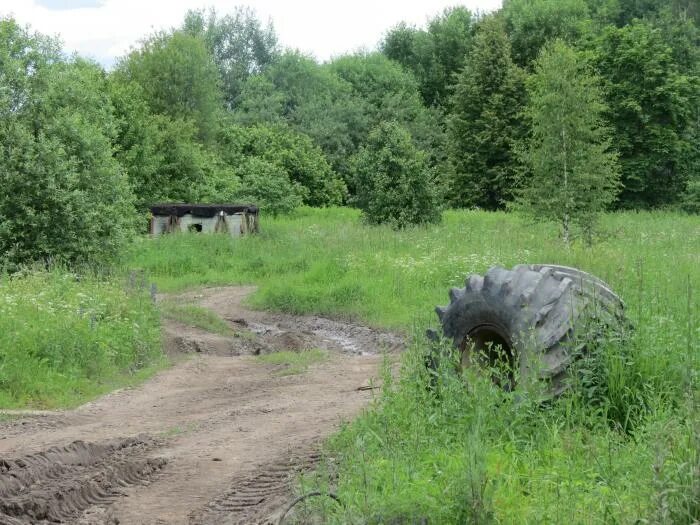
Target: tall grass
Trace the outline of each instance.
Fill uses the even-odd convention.
[[[608,235],[591,249],[579,243],[567,251],[559,240],[554,226],[530,224],[511,214],[467,211],[445,213],[443,224],[397,232],[389,228],[364,226],[354,209],[306,209],[291,218],[262,217],[262,234],[233,240],[222,236],[177,235],[153,239],[145,238],[133,246],[127,259],[129,268],[143,268],[163,291],[174,291],[200,285],[257,284],[261,289],[252,301],[254,305],[295,313],[317,313],[357,317],[371,323],[400,328],[409,327],[416,319],[433,318],[432,305],[446,302],[446,290],[452,286],[463,286],[464,276],[498,264],[508,267],[524,262],[547,262],[580,267],[604,279],[626,300],[630,317],[654,333],[659,322],[675,324],[673,338],[688,341],[697,336],[697,318],[691,319],[693,326],[687,325],[687,310],[697,307],[700,276],[700,226],[696,217],[669,213],[622,213],[607,215],[602,224]]]
[[[698,291],[700,287],[700,221],[695,217],[669,213],[618,213],[603,218],[604,236],[592,247],[576,244],[565,250],[553,227],[529,224],[512,215],[471,211],[445,213],[444,224],[396,232],[387,228],[364,226],[353,210],[304,210],[292,218],[263,219],[261,236],[232,240],[224,237],[182,236],[142,240],[130,253],[130,266],[144,269],[165,290],[175,290],[197,285],[256,283],[260,289],[250,302],[255,306],[297,313],[314,313],[356,318],[371,324],[394,327],[417,336],[404,356],[401,377],[385,373],[383,390],[369,409],[328,443],[328,459],[308,483],[319,489],[337,491],[345,506],[328,506],[324,520],[331,523],[690,523],[700,520],[700,428]],[[546,262],[582,268],[606,280],[625,300],[634,331],[629,341],[609,343],[582,363],[583,385],[560,400],[544,406],[519,393],[507,394],[479,374],[458,377],[449,362],[443,364],[433,390],[423,364],[426,347],[422,331],[436,322],[432,307],[447,302],[447,288],[462,285],[465,276],[497,264],[509,267],[522,262]]]
[[[141,287],[120,279],[99,278],[85,274],[79,275],[57,269],[50,271],[39,271],[0,277],[0,408],[26,407],[49,408],[71,405],[142,377],[161,363],[159,318],[148,292]]]

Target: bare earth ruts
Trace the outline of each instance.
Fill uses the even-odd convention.
[[[369,400],[372,392],[362,388],[377,378],[382,351],[398,351],[403,341],[394,334],[316,317],[299,317],[250,311],[241,306],[241,300],[254,290],[249,287],[211,288],[181,295],[174,299],[211,308],[244,336],[224,337],[174,323],[166,325],[166,347],[172,352],[195,352],[194,358],[183,360],[140,387],[116,392],[74,410],[32,415],[0,424],[0,525],[55,522],[79,523],[164,524],[272,523],[290,496],[290,482],[296,472],[316,462],[320,440],[336,429],[339,422],[352,418]],[[306,348],[328,348],[331,358],[299,375],[280,376],[275,366],[262,364],[249,354],[285,349],[300,350]]]

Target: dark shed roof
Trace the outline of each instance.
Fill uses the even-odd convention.
[[[168,216],[174,215],[178,217],[188,214],[199,217],[213,217],[222,211],[227,215],[244,212],[255,215],[258,214],[258,207],[248,204],[195,204],[173,203],[162,203],[150,206],[150,210],[153,215]]]

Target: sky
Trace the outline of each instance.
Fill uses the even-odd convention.
[[[431,17],[452,5],[463,5],[473,11],[490,11],[499,7],[502,0],[256,0],[0,0],[0,16],[12,15],[18,22],[42,33],[60,37],[67,52],[75,52],[94,59],[108,67],[150,33],[179,26],[187,10],[213,7],[221,14],[232,12],[237,5],[249,6],[255,10],[262,21],[272,20],[281,45],[311,54],[321,60],[360,49],[374,49],[386,31],[401,21],[421,26]]]

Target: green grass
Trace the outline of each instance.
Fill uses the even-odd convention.
[[[689,284],[700,281],[700,228],[696,217],[669,213],[622,213],[605,216],[603,226],[608,236],[590,249],[578,243],[569,250],[564,249],[553,225],[532,225],[509,214],[469,211],[444,213],[444,224],[395,232],[389,228],[363,226],[355,209],[304,209],[292,218],[262,218],[262,234],[236,240],[220,236],[179,235],[155,239],[143,238],[131,248],[127,267],[144,269],[162,291],[177,291],[201,285],[256,284],[261,288],[251,301],[255,306],[294,313],[315,313],[356,317],[373,324],[401,328],[409,327],[416,318],[433,318],[433,305],[446,302],[448,287],[462,286],[465,276],[498,264],[508,267],[524,262],[548,262],[579,267],[601,277],[626,299],[632,319],[648,317],[666,308],[667,301],[684,307]],[[679,335],[688,336],[686,326]]]
[[[297,352],[291,351],[282,351],[258,356],[257,360],[263,363],[271,365],[276,365],[282,367],[274,373],[275,375],[284,376],[300,374],[306,372],[311,365],[320,363],[326,361],[329,357],[327,352],[320,349],[310,349]]]
[[[234,331],[227,322],[222,319],[214,312],[206,308],[195,305],[182,305],[169,301],[164,301],[159,304],[159,308],[163,317],[176,321],[183,324],[215,333],[226,336],[230,336],[234,335]]]
[[[130,267],[142,268],[165,290],[179,290],[193,286],[244,283],[260,286],[250,304],[260,308],[356,318],[374,325],[398,328],[418,336],[404,356],[401,376],[394,381],[385,373],[383,390],[369,409],[328,442],[328,459],[307,482],[306,488],[333,488],[345,503],[342,510],[330,505],[325,523],[411,523],[427,517],[429,523],[692,523],[700,519],[700,334],[698,308],[700,293],[700,222],[697,217],[671,213],[616,213],[603,217],[604,236],[592,247],[577,243],[565,250],[553,225],[533,225],[513,215],[475,211],[447,212],[443,224],[397,232],[387,228],[364,226],[355,210],[305,210],[290,218],[262,218],[262,235],[237,240],[210,236],[178,236],[138,242],[129,258]],[[544,407],[524,395],[505,394],[479,375],[457,378],[448,363],[440,374],[436,394],[426,388],[424,327],[437,324],[432,306],[446,303],[449,286],[463,286],[464,277],[498,264],[506,267],[525,262],[545,262],[579,267],[606,280],[623,298],[635,330],[628,344],[610,344],[588,360],[597,388],[577,391]]]
[[[146,291],[115,278],[100,278],[55,270],[48,272],[39,271],[0,277],[0,408],[50,408],[72,406],[115,388],[137,383],[163,366],[158,313]]]
[[[160,433],[160,437],[167,438],[179,436],[195,431],[199,426],[195,423],[189,423],[186,425],[177,425],[169,428]]]

